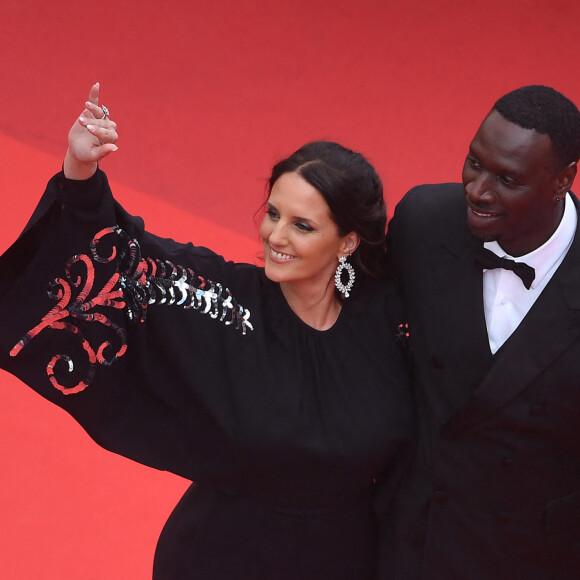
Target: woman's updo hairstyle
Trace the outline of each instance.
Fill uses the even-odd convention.
[[[372,165],[359,153],[354,152],[334,142],[318,141],[306,144],[290,156],[274,165],[268,183],[268,194],[280,176],[286,173],[297,173],[320,193],[329,207],[333,221],[337,224],[339,235],[343,236],[353,231],[360,236],[359,246],[350,258],[357,275],[357,282],[362,277],[379,277],[382,273],[385,249],[386,207],[384,202],[382,182]]]

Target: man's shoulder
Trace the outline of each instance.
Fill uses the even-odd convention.
[[[430,206],[441,206],[441,204],[451,204],[464,203],[464,192],[462,183],[441,183],[439,184],[425,184],[414,187],[405,194],[401,201],[408,205],[414,205],[420,203],[422,207],[426,204]]]
[[[420,254],[424,257],[428,255],[425,251],[426,247],[438,247],[442,244],[446,245],[450,243],[464,243],[469,237],[466,208],[465,195],[462,183],[443,183],[421,185],[413,188],[405,195],[396,207],[393,218],[389,223],[387,232],[388,248],[395,261],[404,256],[412,256],[414,261]]]
[[[446,222],[458,220],[462,221],[465,214],[465,196],[462,184],[458,183],[443,183],[441,184],[427,184],[417,186],[408,191],[395,208],[395,217],[399,220],[404,220],[406,224],[410,221],[419,225],[424,222],[432,224],[428,227],[435,227],[436,223]]]

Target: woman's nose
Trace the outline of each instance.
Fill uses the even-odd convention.
[[[280,222],[282,221],[278,221],[273,224],[269,237],[270,244],[279,245],[283,244],[286,238],[286,229],[284,225]]]

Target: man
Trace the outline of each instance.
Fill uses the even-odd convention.
[[[570,192],[580,154],[580,114],[574,104],[555,90],[538,85],[517,89],[498,100],[471,142],[463,170],[463,184],[424,185],[410,191],[399,204],[389,228],[389,253],[404,295],[408,316],[419,422],[416,461],[403,485],[395,511],[384,516],[379,570],[381,580],[417,579],[428,580],[563,580],[580,578],[580,236],[576,236],[580,203]],[[529,265],[498,262],[498,256]]]

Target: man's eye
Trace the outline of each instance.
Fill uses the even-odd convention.
[[[500,175],[498,178],[503,184],[511,187],[517,185],[517,183],[511,177],[503,175]]]
[[[468,162],[470,166],[474,169],[478,170],[481,169],[481,164],[475,159],[471,157],[468,157]]]

